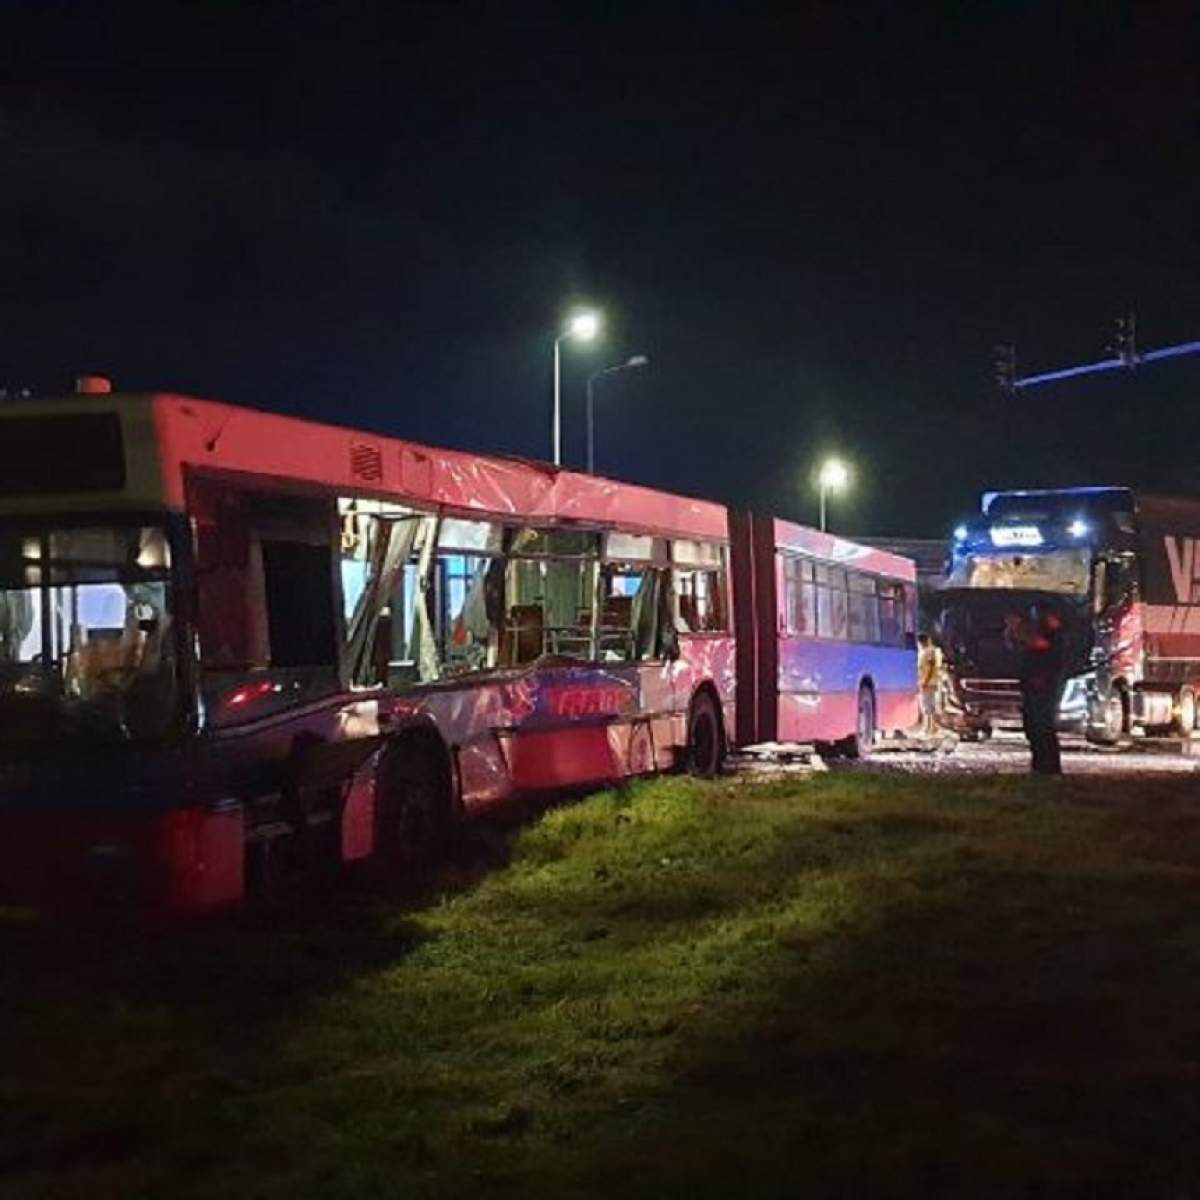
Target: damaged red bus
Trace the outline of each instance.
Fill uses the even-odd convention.
[[[781,522],[731,515],[723,506],[530,463],[454,452],[182,396],[100,394],[0,408],[0,905],[112,893],[179,912],[235,902],[286,866],[378,856],[404,866],[435,852],[459,817],[519,794],[581,787],[681,766],[712,776],[733,743],[811,739],[865,753],[878,730],[913,722],[912,564]]]

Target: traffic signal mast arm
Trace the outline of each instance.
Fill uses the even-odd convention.
[[[1122,356],[1093,363],[1080,365],[1015,379],[1012,386],[1019,389],[1082,375],[1129,368],[1158,360],[1183,356],[1200,352],[1200,341],[1193,341],[1136,355],[1131,361]]]
[[[1200,353],[1200,341],[1188,342],[1142,353],[1138,351],[1136,343],[1136,317],[1132,312],[1116,320],[1114,342],[1109,348],[1114,352],[1114,357],[1099,361],[1021,377],[1016,377],[1016,356],[1012,345],[999,345],[994,348],[994,367],[997,383],[1002,391],[1011,391],[1090,374],[1125,369],[1132,369],[1146,363]]]

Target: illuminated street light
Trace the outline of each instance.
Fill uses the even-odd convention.
[[[561,466],[561,358],[560,345],[563,340],[569,338],[579,341],[586,342],[594,340],[599,334],[602,322],[601,314],[591,310],[582,310],[569,317],[561,333],[554,340],[554,399],[552,433],[553,461],[556,466]]]
[[[589,341],[596,337],[599,331],[601,320],[598,313],[591,311],[584,311],[574,315],[568,322],[567,331],[572,337],[582,341]]]
[[[831,492],[837,493],[844,490],[849,480],[849,471],[845,464],[837,458],[828,458],[820,467],[818,477],[819,499],[819,526],[822,531],[826,530],[827,495]]]
[[[588,376],[586,388],[587,396],[587,470],[589,474],[594,473],[594,383],[598,378],[629,369],[640,368],[648,365],[649,360],[647,356],[638,354],[631,357],[625,362],[595,372]]]

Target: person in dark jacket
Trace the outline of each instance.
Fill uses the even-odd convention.
[[[1056,724],[1062,685],[1064,654],[1061,617],[1051,610],[1031,613],[1032,621],[1022,624],[1019,635],[1022,648],[1019,682],[1021,691],[1023,728],[1031,749],[1031,769],[1037,774],[1062,774],[1061,757]]]

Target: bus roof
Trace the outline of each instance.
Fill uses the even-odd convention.
[[[177,395],[156,395],[153,400],[168,486],[180,489],[168,499],[182,505],[183,469],[203,469],[272,476],[446,508],[460,513],[636,528],[668,535],[722,540],[727,537],[726,512],[722,505],[514,458],[442,449],[376,434]]]
[[[855,543],[828,533],[782,520],[776,519],[774,523],[776,549],[794,551],[864,571],[910,582],[916,580],[916,565],[913,560],[875,547]]]
[[[518,518],[540,523],[571,523],[711,541],[728,541],[728,509],[719,503],[669,493],[517,457],[437,448],[379,434],[172,393],[111,393],[17,402],[0,408],[0,419],[98,413],[119,413],[125,429],[128,486],[121,493],[54,492],[52,508],[75,507],[81,502],[116,507],[158,505],[183,510],[188,471],[260,477],[442,509],[464,516]],[[901,579],[914,579],[914,565],[906,558],[777,519],[776,544]],[[28,512],[44,497],[5,497],[5,507]]]

